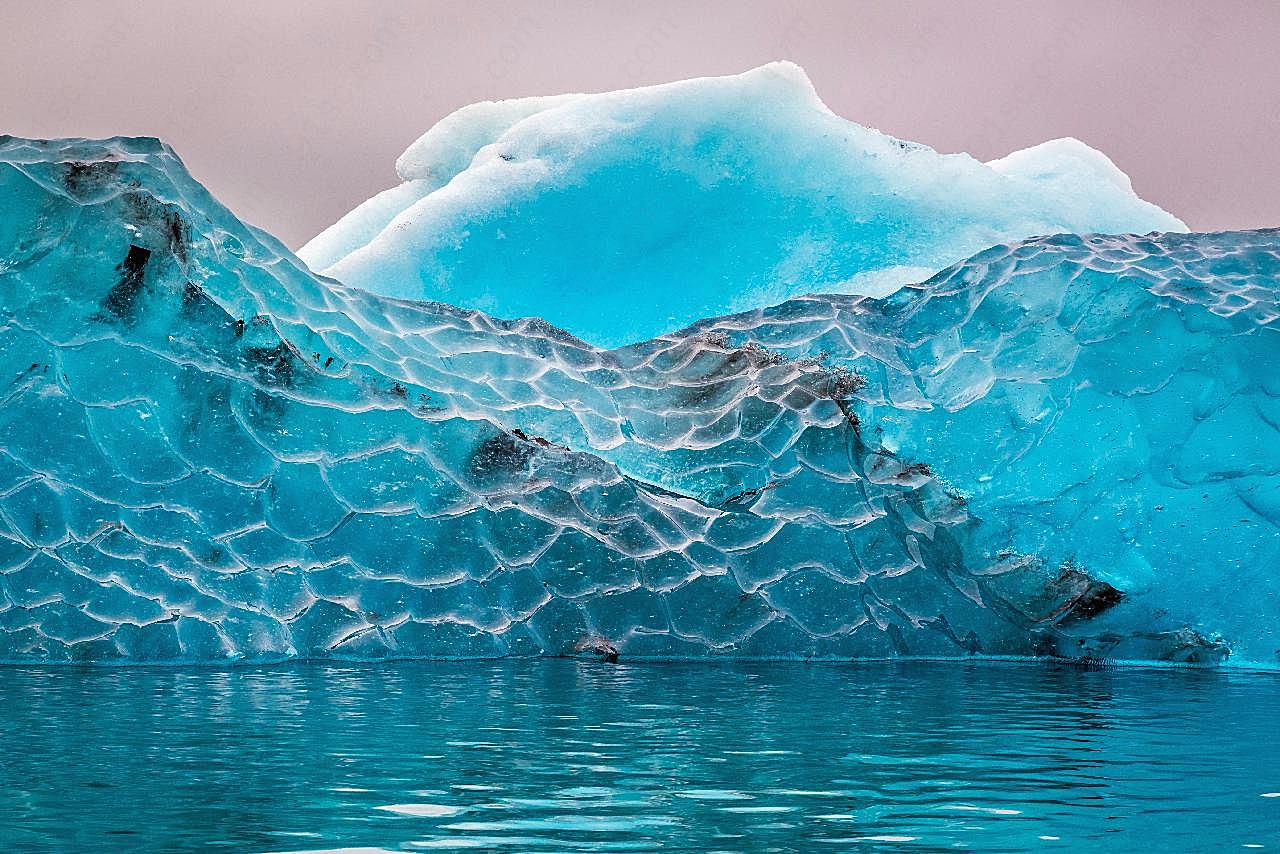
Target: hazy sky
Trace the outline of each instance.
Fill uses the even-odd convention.
[[[1202,230],[1280,225],[1280,2],[884,2],[568,2],[138,2],[66,3],[47,0],[0,0],[0,132],[31,136],[159,135],[174,146],[196,176],[243,217],[297,246],[362,200],[396,182],[393,161],[408,144],[450,110],[476,100],[571,91],[599,91],[704,75],[735,73],[776,58],[804,65],[823,99],[840,115],[946,152],[967,151],[984,160],[1054,137],[1074,135],[1109,154],[1132,178],[1137,191]]]

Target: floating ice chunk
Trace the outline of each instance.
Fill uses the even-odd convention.
[[[793,358],[824,358],[868,378],[850,409],[877,444],[900,459],[926,461],[932,473],[964,496],[966,511],[983,522],[975,531],[978,552],[993,557],[992,582],[1004,571],[996,555],[1029,555],[1064,570],[1041,607],[1048,614],[1070,598],[1085,612],[1105,604],[1110,618],[1143,621],[1136,613],[1163,614],[1208,634],[1221,635],[1240,659],[1274,664],[1280,583],[1270,568],[1280,561],[1280,410],[1272,365],[1280,312],[1280,232],[1268,230],[1196,235],[1053,237],[994,247],[881,301],[816,296],[696,325],[692,331],[738,346],[756,345]],[[1074,573],[1087,566],[1091,583]]]
[[[456,815],[464,811],[463,807],[428,803],[406,803],[376,806],[375,809],[401,815],[419,817],[446,817]]]
[[[700,318],[765,305],[807,292],[885,294],[995,243],[1055,232],[1135,232],[1186,230],[1181,221],[1134,196],[1127,179],[1105,156],[1074,140],[1057,140],[985,165],[965,154],[945,155],[839,118],[822,103],[800,67],[775,62],[737,76],[691,80],[619,92],[488,102],[461,109],[436,125],[406,151],[396,165],[404,184],[365,203],[299,250],[313,269],[382,295],[447,301],[503,317],[540,316],[599,346],[617,346],[672,331]]]
[[[241,223],[191,179],[171,151],[152,140],[0,141],[0,660],[173,661],[576,655],[613,660],[727,657],[838,659],[891,656],[1038,655],[1209,663],[1225,658],[1274,665],[1278,444],[1274,358],[1280,240],[1274,232],[1149,237],[1058,237],[1000,246],[881,300],[845,295],[801,297],[611,351],[594,347],[541,320],[505,321],[443,304],[395,301],[315,276],[273,239]]]

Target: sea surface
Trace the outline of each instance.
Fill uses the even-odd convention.
[[[0,668],[0,851],[593,851],[762,852],[987,850],[1177,851],[1280,850],[1280,674],[1217,671],[1082,668],[1040,664],[945,663],[621,665],[547,660],[509,663],[300,664],[269,668],[209,669]]]

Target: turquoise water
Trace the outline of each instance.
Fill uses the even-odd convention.
[[[554,660],[496,664],[300,665],[276,668],[219,670],[0,668],[0,851],[307,851],[339,849],[544,851],[1193,850],[1280,849],[1280,794],[1280,683],[1275,675],[1197,671],[1078,669],[1058,666],[925,663],[838,665],[603,665]]]

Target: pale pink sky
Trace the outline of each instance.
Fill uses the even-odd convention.
[[[804,65],[824,100],[840,115],[946,152],[967,151],[985,160],[1053,137],[1073,135],[1108,153],[1132,178],[1138,192],[1202,230],[1280,225],[1280,3],[1270,2],[907,2],[579,2],[158,2],[67,3],[48,0],[4,0],[0,5],[0,132],[29,136],[155,134],[173,144],[196,176],[245,219],[268,229],[295,247],[363,199],[395,183],[394,158],[432,123],[458,106],[481,99],[628,87],[694,76],[735,73],[776,58]]]

